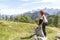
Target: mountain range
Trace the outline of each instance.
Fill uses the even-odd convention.
[[[53,17],[57,14],[60,14],[60,9],[52,9],[54,8],[49,9],[45,8],[46,9],[43,9],[45,13],[46,16],[49,17]],[[24,14],[29,16],[33,19],[34,19],[38,18],[40,14],[39,13],[41,9],[36,9],[38,10],[34,10],[24,13]]]
[[[60,9],[56,9],[50,8],[51,9],[47,8],[45,8],[43,9],[44,11],[46,16],[48,17],[55,16],[57,13],[60,14]],[[42,9],[39,9],[35,10],[34,10],[23,13],[24,14],[29,16],[33,19],[34,19],[38,18],[40,14],[39,15],[39,11]],[[13,14],[15,15],[0,15],[1,17],[0,18],[3,17],[1,18],[6,18],[6,16],[9,17],[11,16],[15,18],[16,16],[20,16],[22,14],[16,14],[18,15]]]

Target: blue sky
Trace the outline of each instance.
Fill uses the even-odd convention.
[[[60,0],[0,0],[0,13],[3,14],[9,14],[7,15],[15,14],[19,14],[29,11],[38,9],[49,8],[55,8],[56,10],[56,8],[60,9]]]

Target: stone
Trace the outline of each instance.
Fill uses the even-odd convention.
[[[32,38],[32,40],[47,40],[47,38],[46,37],[42,37],[34,35]]]
[[[58,34],[55,36],[55,40],[60,40],[60,33],[56,33]]]

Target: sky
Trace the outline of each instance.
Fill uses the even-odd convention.
[[[60,0],[0,0],[0,14],[5,14],[9,15],[16,14],[21,14],[28,11],[35,10],[39,9],[48,8],[60,9]]]

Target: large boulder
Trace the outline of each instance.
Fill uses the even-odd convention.
[[[32,40],[47,40],[47,39],[44,35],[42,29],[42,27],[36,27],[35,32],[35,34],[32,38]]]

